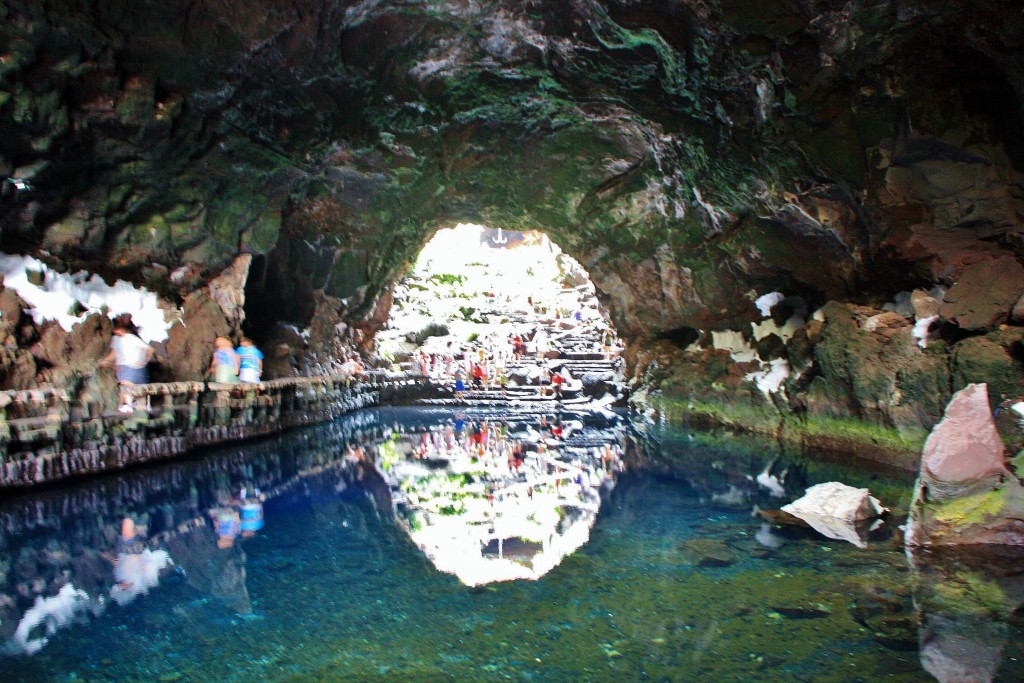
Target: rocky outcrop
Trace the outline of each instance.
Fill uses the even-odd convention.
[[[1016,473],[1007,468],[1005,447],[995,427],[985,385],[972,384],[957,393],[947,406],[944,418],[930,434],[924,448],[910,516],[907,524],[906,541],[909,546],[929,546],[991,544],[1024,545],[1024,489]]]
[[[1004,256],[996,259],[982,261],[965,267],[957,283],[945,294],[945,301],[939,309],[940,316],[966,330],[989,330],[1007,322],[1016,303],[1024,293],[1024,267],[1015,258]]]
[[[984,385],[972,384],[957,393],[947,407],[943,421],[933,431],[926,442],[921,465],[930,499],[942,500],[990,487],[1009,475],[1005,462],[1005,448],[994,426]]]
[[[247,333],[278,359],[281,373],[327,366],[353,344],[370,345],[387,312],[389,286],[438,227],[469,220],[507,229],[541,229],[587,267],[621,334],[639,347],[683,331],[734,332],[760,321],[752,302],[769,291],[800,298],[827,318],[784,343],[793,377],[766,394],[762,365],[783,360],[780,343],[759,338],[760,361],[746,367],[716,353],[674,359],[698,370],[701,392],[734,409],[735,419],[879,450],[890,436],[911,444],[932,426],[949,391],[946,374],[975,381],[973,356],[941,346],[915,356],[912,327],[889,317],[862,331],[842,329],[843,308],[881,310],[897,293],[950,287],[931,324],[949,346],[1018,325],[1024,203],[1022,18],[998,2],[811,3],[614,0],[354,3],[323,0],[137,3],[82,12],[67,3],[16,1],[0,7],[0,167],[0,250],[36,254],[52,266],[145,284],[186,315],[167,345],[170,373],[187,380],[203,370],[202,348],[220,330]],[[0,371],[10,387],[71,381],[70,375],[40,372],[65,362],[60,335],[3,331],[14,342],[0,353]],[[1008,361],[1008,391],[1022,394],[1020,350],[999,342]],[[234,263],[239,267],[226,299],[212,282]],[[316,331],[300,345],[279,330],[278,322]],[[847,423],[867,424],[870,437],[854,439]]]
[[[241,333],[241,325],[245,318],[245,289],[252,260],[252,254],[244,253],[237,256],[231,265],[209,283],[209,296],[220,306],[226,320],[230,326],[232,335],[238,337]]]

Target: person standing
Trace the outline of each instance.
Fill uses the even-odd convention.
[[[230,340],[226,337],[217,337],[215,341],[215,348],[209,371],[214,377],[214,381],[222,383],[234,383],[238,382],[239,358],[235,352]]]
[[[455,372],[454,397],[457,400],[463,400],[465,395],[465,385],[463,377],[463,372],[461,368],[457,368]]]
[[[562,400],[562,390],[565,379],[560,372],[556,371],[551,377],[551,383],[555,395],[558,400]]]
[[[258,383],[261,379],[263,355],[261,351],[254,345],[251,339],[244,337],[240,340],[240,346],[234,351],[239,359],[239,370],[238,377],[241,382],[248,383]]]
[[[147,366],[154,354],[153,348],[139,337],[132,326],[128,323],[119,320],[114,322],[110,353],[99,364],[100,368],[114,366],[118,382],[121,389],[121,404],[119,411],[126,414],[134,411],[134,399],[128,387],[149,382]]]

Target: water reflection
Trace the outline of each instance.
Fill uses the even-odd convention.
[[[0,651],[6,654],[35,654],[60,630],[105,613],[112,602],[120,608],[146,595],[174,572],[191,586],[240,614],[252,612],[245,579],[246,557],[240,543],[255,536],[264,526],[263,501],[293,489],[307,477],[334,470],[341,480],[362,477],[341,454],[346,443],[379,439],[385,431],[376,413],[369,411],[332,424],[313,428],[288,439],[295,444],[283,450],[278,439],[215,455],[88,481],[73,487],[12,496],[0,508]]]
[[[613,413],[590,414],[522,415],[497,418],[493,413],[460,411],[437,423],[412,426],[380,445],[377,461],[392,491],[392,498],[411,538],[439,570],[453,574],[468,586],[518,579],[538,579],[587,541],[601,504],[601,492],[613,488],[615,474],[622,469],[624,425]]]
[[[1016,651],[1004,652],[1010,642],[1011,623],[1020,625],[1024,603],[1024,549],[994,547],[987,549],[974,548],[968,551],[914,552],[908,555],[915,574],[914,603],[918,614],[920,658],[923,668],[942,683],[981,682],[999,680],[1021,680],[1021,642],[1012,643]]]
[[[0,548],[15,561],[0,582],[0,633],[6,654],[35,654],[59,630],[143,598],[169,576],[242,616],[255,613],[248,587],[246,543],[265,532],[265,504],[322,485],[339,495],[352,488],[390,510],[393,501],[408,534],[439,570],[455,573],[468,584],[541,576],[586,541],[599,509],[601,490],[609,490],[620,464],[625,429],[613,413],[533,415],[510,420],[488,410],[451,414],[441,410],[371,410],[338,422],[248,446],[245,451],[218,451],[211,456],[84,482],[76,487],[18,496],[0,507]],[[393,491],[374,475],[383,471]]]
[[[163,549],[151,549],[145,545],[140,531],[131,518],[125,518],[122,522],[120,535],[117,542],[117,556],[112,558],[114,582],[109,594],[118,604],[123,605],[146,593],[159,583],[161,571],[173,564],[167,551]]]
[[[478,461],[446,444],[448,426],[454,439],[456,415],[437,410],[362,414],[356,422],[338,423],[184,461],[6,500],[0,504],[0,629],[6,653],[0,678],[22,682],[64,680],[500,680],[762,680],[1024,681],[1022,615],[1024,567],[1010,560],[906,557],[892,528],[869,532],[867,549],[823,537],[807,527],[777,526],[751,515],[753,508],[777,508],[817,482],[835,480],[870,489],[888,506],[904,510],[912,487],[908,477],[792,458],[762,442],[670,433],[623,438],[618,426],[563,414],[563,440],[541,428],[539,417],[464,412],[462,430]],[[409,500],[397,525],[388,485],[375,471],[393,449],[392,471],[407,467],[426,477],[489,473],[461,516],[440,514],[457,496],[419,500],[420,514],[451,520],[481,512],[479,528],[496,533],[473,546],[482,563],[497,559],[534,571],[541,567],[543,543],[529,534],[567,531],[588,504],[602,504],[588,542],[540,579],[469,588],[434,567],[409,538]],[[544,507],[559,518],[525,520],[498,497],[530,502],[527,472],[536,483],[549,476]],[[614,478],[578,479],[586,464],[614,471],[602,448],[621,446],[628,469]],[[506,419],[504,468],[496,454],[502,416]],[[492,453],[481,456],[478,448],[485,418]],[[231,528],[218,530],[219,513],[231,515]],[[519,437],[523,458],[507,457]],[[762,472],[777,486],[762,485]]]

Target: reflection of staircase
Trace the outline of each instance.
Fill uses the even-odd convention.
[[[468,379],[466,383],[467,391],[462,401],[455,400],[453,392],[454,380],[419,377],[419,381],[433,385],[435,390],[432,395],[419,401],[420,404],[517,406],[542,405],[560,406],[585,405],[610,389],[617,400],[621,398],[621,360],[606,359],[601,346],[601,330],[586,322],[575,326],[572,321],[563,319],[531,320],[525,316],[508,314],[495,310],[492,315],[503,315],[519,328],[533,326],[537,327],[544,338],[551,357],[539,358],[536,352],[527,353],[519,360],[508,363],[505,369],[511,380],[505,391],[494,385],[476,390]],[[540,372],[545,368],[552,372],[568,372],[573,380],[563,385],[561,401],[556,397],[551,387],[544,388],[539,383]]]

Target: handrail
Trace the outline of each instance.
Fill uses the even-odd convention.
[[[393,393],[400,382],[372,373],[358,377],[350,374],[285,378],[250,384],[186,381],[125,386],[123,393],[134,400],[136,411],[120,414],[108,400],[87,396],[72,399],[66,390],[50,388],[0,392],[0,488],[29,486],[180,454],[197,447],[271,434],[287,428],[331,420],[354,410],[378,403],[382,389]]]

